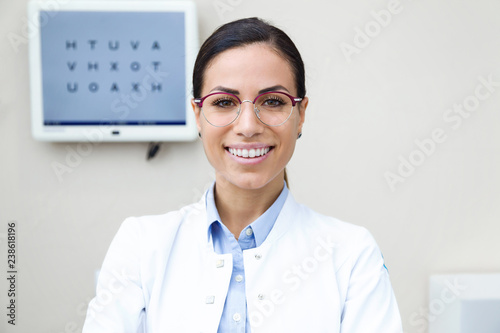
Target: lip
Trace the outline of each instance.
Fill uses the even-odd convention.
[[[224,148],[229,157],[238,163],[244,165],[255,165],[260,163],[267,159],[269,155],[273,153],[274,149],[274,146],[267,145],[263,144],[238,144],[234,145],[231,145]],[[236,156],[229,152],[229,148],[240,149],[256,149],[269,148],[270,148],[269,152],[264,155],[256,157],[251,158],[243,157]]]
[[[225,145],[225,149],[231,148],[236,149],[257,149],[268,148],[274,147],[274,146],[262,143],[235,143],[237,144],[233,144]]]

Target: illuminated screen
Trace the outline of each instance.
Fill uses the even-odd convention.
[[[41,56],[42,72],[43,124],[47,126],[118,125],[186,125],[186,92],[184,12],[140,12],[40,11],[40,19],[49,18],[41,28]]]

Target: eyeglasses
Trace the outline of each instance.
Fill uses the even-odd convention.
[[[259,94],[253,101],[247,100],[242,101],[234,94],[222,92],[216,92],[194,100],[194,101],[201,109],[203,115],[207,122],[216,127],[222,127],[227,126],[234,122],[240,114],[242,103],[247,102],[254,104],[254,111],[258,119],[266,125],[274,127],[284,124],[290,117],[296,104],[302,100],[302,98],[295,97],[283,92],[275,91]]]

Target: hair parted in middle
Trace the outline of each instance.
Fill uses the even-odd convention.
[[[298,50],[293,42],[285,32],[259,18],[254,17],[237,20],[230,22],[221,26],[202,44],[195,62],[193,73],[193,96],[200,99],[204,80],[205,70],[216,56],[225,51],[233,48],[240,47],[256,43],[262,43],[267,44],[271,47],[290,64],[293,72],[297,91],[297,96],[302,98],[306,95],[304,63]]]

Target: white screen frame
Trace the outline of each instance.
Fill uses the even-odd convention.
[[[199,46],[196,7],[195,3],[191,1],[124,1],[120,0],[114,1],[90,1],[86,2],[78,1],[58,0],[56,1],[32,1],[28,3],[28,19],[32,22],[38,22],[39,11],[61,11],[132,12],[182,12],[185,16],[185,49],[186,59],[185,63],[186,83],[186,125],[153,125],[143,126],[139,125],[129,126],[112,125],[94,126],[45,126],[43,119],[43,95],[41,49],[41,24],[30,24],[29,60],[30,72],[31,106],[32,124],[32,135],[36,140],[45,141],[93,141],[191,141],[197,137],[196,123],[191,105],[192,77],[193,68]]]

